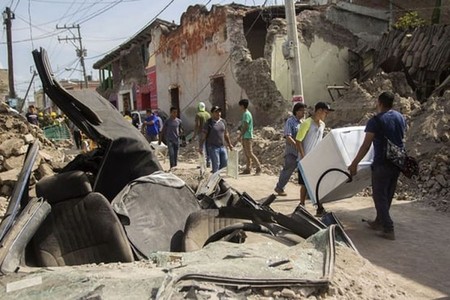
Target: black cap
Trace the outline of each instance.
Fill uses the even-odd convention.
[[[335,111],[335,110],[331,108],[330,104],[329,104],[325,102],[317,102],[315,106],[315,110],[321,109],[325,109],[329,111]]]
[[[211,108],[211,112],[214,113],[216,111],[220,111],[221,113],[222,109],[218,106],[214,106]]]

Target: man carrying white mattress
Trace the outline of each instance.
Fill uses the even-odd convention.
[[[308,118],[303,122],[301,123],[300,127],[296,136],[296,143],[298,154],[298,160],[300,161],[306,155],[313,150],[316,145],[322,140],[325,127],[324,119],[325,119],[329,112],[334,111],[327,102],[318,102],[315,106],[315,110],[314,115]],[[299,178],[300,188],[300,205],[305,206],[306,195],[307,191],[303,180]],[[319,205],[317,211],[317,215],[321,215],[324,213],[324,209]]]

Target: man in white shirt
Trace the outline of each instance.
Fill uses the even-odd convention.
[[[325,127],[324,119],[325,119],[329,112],[334,111],[327,102],[318,102],[315,106],[315,110],[314,115],[308,118],[303,122],[301,123],[300,127],[296,136],[296,144],[298,152],[298,159],[299,161],[306,155],[313,150],[316,145],[322,140]],[[305,204],[306,196],[307,192],[303,181],[303,184],[300,184],[300,205],[304,206]],[[323,208],[319,205],[317,212],[318,216],[323,213]]]

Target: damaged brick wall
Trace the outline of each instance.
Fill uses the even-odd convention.
[[[247,47],[247,43],[242,22],[242,15],[238,14],[230,14],[227,22],[228,34],[232,45],[234,45],[231,50],[231,68],[234,78],[238,84],[245,92],[252,105],[253,105],[255,122],[258,125],[264,125],[277,123],[282,121],[286,114],[289,108],[289,102],[284,99],[271,77],[271,71],[269,63],[266,58],[260,58],[253,60],[250,52]],[[264,57],[271,56],[265,54]]]
[[[126,79],[125,84],[134,83],[139,84],[143,84],[147,82],[147,79],[145,71],[146,66],[143,59],[141,50],[139,45],[134,45],[129,49],[121,52],[120,62],[121,78]]]
[[[194,55],[203,48],[211,44],[214,39],[225,40],[226,38],[223,30],[226,19],[226,7],[216,7],[215,5],[209,13],[204,5],[195,5],[188,8],[186,12],[182,14],[180,27],[176,31],[172,31],[165,35],[161,36],[159,47],[155,53],[161,54],[171,61],[176,61]]]
[[[237,82],[245,91],[249,99],[255,108],[254,115],[256,124],[261,125],[266,125],[281,122],[288,109],[288,102],[282,96],[271,77],[271,70],[267,60],[262,58],[252,60],[248,49],[242,46],[235,46],[232,50],[231,60],[233,65],[233,70],[234,76]]]

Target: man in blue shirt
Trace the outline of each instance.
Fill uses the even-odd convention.
[[[374,160],[372,166],[372,191],[376,212],[376,216],[375,220],[367,222],[370,228],[376,230],[382,230],[381,237],[395,241],[394,225],[389,212],[400,172],[400,169],[385,158],[387,138],[399,147],[404,147],[403,141],[406,124],[404,117],[398,112],[392,109],[394,98],[394,94],[390,92],[384,92],[378,97],[377,106],[377,110],[378,114],[370,119],[366,126],[365,133],[365,138],[356,156],[348,169],[351,175],[356,175],[358,164],[368,152],[372,143],[374,147]]]
[[[159,119],[156,115],[153,114],[151,109],[147,109],[146,112],[146,117],[144,121],[144,125],[146,128],[146,138],[148,142],[155,141],[157,141],[159,136],[160,130],[161,125]]]
[[[295,138],[297,134],[300,124],[304,116],[306,105],[303,103],[297,102],[293,107],[292,116],[289,117],[285,123],[284,130],[284,137],[286,140],[285,154],[284,159],[284,163],[283,168],[280,173],[278,183],[276,184],[275,191],[279,196],[285,196],[287,195],[284,190],[284,188],[288,182],[293,172],[297,167],[298,150],[297,151]],[[297,174],[299,175],[299,181],[301,178],[301,174]]]

